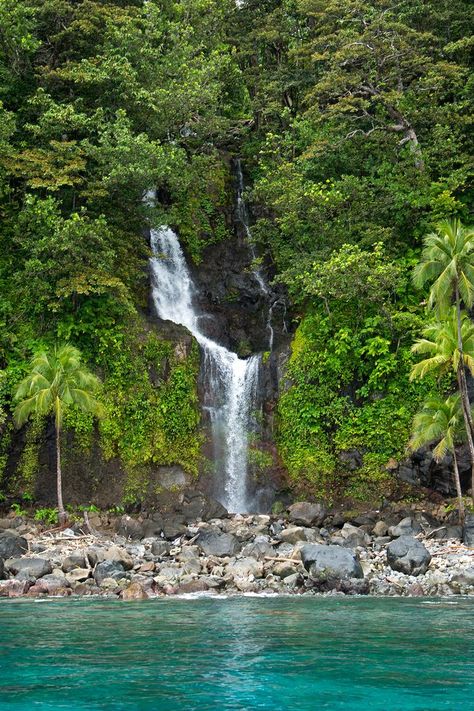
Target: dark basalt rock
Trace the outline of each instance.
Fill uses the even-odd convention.
[[[336,579],[363,578],[364,576],[362,568],[359,561],[354,553],[350,549],[335,545],[329,545],[315,544],[304,546],[301,551],[301,556],[304,566],[312,579],[322,581]]]
[[[6,559],[19,556],[28,551],[28,544],[25,538],[19,535],[14,531],[10,530],[6,530],[0,534],[0,558]]]
[[[141,540],[144,536],[143,526],[142,523],[131,517],[127,515],[123,515],[120,519],[118,523],[117,528],[118,533],[126,538],[129,538],[133,540]]]
[[[470,547],[474,547],[474,514],[467,514],[465,520],[463,530],[463,541],[466,545]]]
[[[35,578],[37,579],[49,574],[52,573],[52,566],[49,560],[38,558],[22,558],[18,559],[15,559],[8,561],[8,570],[15,575],[20,576],[23,578],[28,577]]]
[[[426,572],[429,566],[431,559],[430,553],[422,543],[416,539],[410,536],[401,536],[390,543],[387,548],[387,561],[392,569],[409,575],[417,576]]]
[[[111,578],[115,580],[119,580],[127,576],[123,564],[117,561],[106,560],[96,566],[94,573],[94,578],[98,586],[107,578]]]
[[[223,533],[218,529],[209,529],[201,532],[196,542],[199,548],[207,555],[212,555],[220,557],[236,555],[241,550],[241,545],[235,536],[227,533]]]
[[[308,526],[306,527],[316,526],[320,526],[323,522],[327,514],[326,508],[321,503],[298,502],[289,507],[289,520],[297,525]]]

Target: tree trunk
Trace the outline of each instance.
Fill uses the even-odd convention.
[[[56,403],[56,424],[55,428],[56,434],[56,461],[57,483],[58,520],[61,525],[65,523],[67,519],[67,515],[64,508],[62,492],[62,478],[61,463],[60,440],[60,405],[58,401]]]
[[[457,323],[457,334],[458,348],[460,355],[460,361],[457,374],[459,392],[461,397],[462,407],[471,462],[471,495],[474,505],[474,452],[473,431],[474,431],[466,379],[464,360],[462,336],[462,327],[460,299],[458,284],[456,283],[455,292]]]
[[[463,367],[460,363],[458,370],[458,386],[461,396],[463,416],[464,418],[466,433],[470,456],[471,464],[471,495],[474,505],[474,445],[471,427],[467,413],[470,408],[467,392],[464,391],[463,386],[461,372]],[[467,408],[465,401],[467,398]]]
[[[459,521],[460,525],[464,525],[465,515],[464,504],[461,487],[459,472],[457,461],[456,453],[454,449],[453,450],[454,474],[454,480],[457,493],[458,500],[459,516]]]

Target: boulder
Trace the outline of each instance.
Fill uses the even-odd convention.
[[[345,523],[341,530],[339,535],[342,537],[343,541],[342,545],[352,548],[368,546],[371,542],[370,537],[362,528],[359,528],[349,523]]]
[[[84,582],[90,577],[91,573],[90,569],[84,568],[75,568],[66,574],[66,579],[71,583]]]
[[[205,496],[202,492],[195,490],[186,490],[184,496],[184,501],[181,509],[186,523],[191,523],[199,519],[206,521],[213,519],[226,517],[228,513],[224,506],[215,500]]]
[[[468,513],[466,515],[463,530],[463,541],[467,547],[474,547],[474,514]],[[2,554],[0,548],[0,557]]]
[[[86,568],[86,563],[84,554],[80,553],[72,553],[63,560],[61,567],[64,572],[69,572],[76,568]]]
[[[17,557],[28,551],[28,544],[25,538],[19,535],[14,530],[4,530],[0,535],[0,558],[4,559]]]
[[[374,525],[373,530],[373,532],[374,536],[379,537],[385,537],[388,531],[388,527],[387,524],[383,521],[379,521]]]
[[[154,516],[153,518],[145,520],[143,524],[143,534],[144,538],[158,538],[163,530],[163,521],[161,517],[156,521]]]
[[[104,552],[104,561],[120,562],[125,570],[130,570],[133,568],[134,564],[133,560],[130,554],[123,548],[119,546],[112,546]]]
[[[212,588],[210,587],[208,579],[201,578],[186,582],[180,584],[177,590],[177,594],[188,594],[205,592]]]
[[[21,517],[17,517],[13,518],[0,518],[0,529],[13,529],[18,527],[21,525],[22,521]]]
[[[163,533],[166,539],[173,540],[182,536],[187,532],[187,525],[186,527],[184,516],[180,514],[176,514],[164,518],[163,523]]]
[[[151,547],[151,552],[154,556],[158,557],[162,557],[168,555],[171,547],[169,542],[161,539],[157,539],[152,542]]]
[[[431,559],[431,555],[424,545],[419,541],[411,536],[407,536],[403,535],[391,542],[387,547],[387,562],[392,569],[409,575],[417,576],[425,573],[429,566]]]
[[[223,533],[218,529],[208,529],[200,532],[199,536],[196,542],[200,549],[207,555],[211,555],[220,557],[229,556],[234,556],[239,552],[241,547],[239,542],[236,537],[228,533]]]
[[[307,535],[306,528],[293,526],[286,529],[282,530],[279,536],[280,540],[284,543],[288,543],[293,545],[300,541],[307,541]]]
[[[276,563],[273,569],[273,574],[282,579],[284,579],[297,574],[298,564],[298,560],[293,563],[287,561],[283,561],[279,563]]]
[[[133,581],[128,587],[124,589],[122,595],[122,599],[127,601],[148,599],[148,595],[142,586],[139,582]]]
[[[144,537],[143,524],[132,517],[125,515],[120,518],[118,522],[117,529],[118,533],[126,538],[134,540],[139,540]]]
[[[275,555],[273,547],[268,542],[262,541],[249,542],[243,549],[241,554],[245,557],[252,557],[258,560],[263,560],[267,557],[271,557]]]
[[[4,563],[3,559],[0,558],[0,580],[3,579],[4,579],[5,575]]]
[[[297,502],[289,507],[288,512],[289,513],[288,517],[291,522],[295,524],[309,527],[314,526],[320,526],[323,522],[327,514],[327,511],[323,505],[319,503]]]
[[[116,581],[126,576],[125,570],[121,562],[117,561],[108,560],[97,564],[94,573],[94,578],[99,587],[105,579],[112,579]]]
[[[313,580],[324,581],[334,579],[364,578],[363,571],[360,563],[356,556],[350,549],[341,547],[336,545],[329,545],[313,544],[304,546],[301,551],[301,555],[304,566]]]
[[[37,581],[35,585],[39,586],[43,589],[49,594],[54,594],[56,590],[70,587],[70,583],[64,575],[59,575],[54,573],[52,574],[47,574]]]
[[[23,578],[28,577],[35,578],[37,579],[49,574],[52,572],[52,566],[49,560],[38,558],[22,558],[18,559],[12,559],[7,562],[7,566],[10,572],[16,575],[20,574]]]
[[[410,517],[406,517],[399,522],[398,525],[390,527],[388,532],[392,537],[407,536],[412,536],[417,533],[421,532],[421,527],[419,523],[414,519]]]
[[[87,548],[85,552],[89,564],[93,567],[100,563],[104,561],[105,549],[101,547],[97,546],[92,546]]]
[[[226,573],[232,575],[234,579],[237,578],[247,578],[252,576],[255,578],[261,578],[263,575],[263,563],[254,559],[250,557],[240,559],[226,566]]]
[[[26,594],[32,584],[30,580],[23,580],[9,579],[11,580],[0,581],[0,597],[20,597]]]

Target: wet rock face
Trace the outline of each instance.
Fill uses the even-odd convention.
[[[432,452],[429,448],[425,447],[414,453],[410,458],[399,463],[394,463],[393,472],[396,477],[403,481],[415,486],[430,489],[438,492],[444,496],[455,496],[456,492],[453,477],[453,464],[452,455],[447,453],[441,462],[436,462],[433,457]],[[458,463],[463,491],[470,487],[471,465],[467,446],[461,446],[457,452]]]

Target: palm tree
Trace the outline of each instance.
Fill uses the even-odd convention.
[[[431,308],[436,305],[441,313],[447,310],[454,300],[457,322],[457,340],[460,357],[459,364],[464,363],[463,350],[461,304],[470,309],[474,303],[474,227],[463,226],[459,218],[451,218],[438,223],[434,232],[426,235],[420,262],[415,268],[413,274],[414,285],[421,288],[426,282],[431,282],[428,304]],[[465,419],[469,422],[471,433],[474,434],[474,425],[469,402],[465,371],[462,364],[459,368],[458,379]]]
[[[433,283],[430,290],[429,307],[436,305],[443,311],[451,305],[453,296],[457,307],[460,307],[461,298],[466,308],[471,308],[474,303],[474,227],[464,227],[458,218],[451,218],[437,224],[434,232],[425,236],[423,249],[420,262],[414,269],[413,276],[414,285],[420,288],[427,282]]]
[[[53,412],[55,423],[58,515],[61,524],[65,522],[67,517],[63,503],[60,440],[63,412],[68,406],[75,405],[84,412],[88,412],[98,417],[102,416],[103,410],[101,405],[94,397],[100,385],[99,379],[89,371],[83,363],[80,351],[68,343],[54,348],[51,352],[42,351],[36,354],[31,360],[29,373],[18,386],[14,397],[18,402],[14,412],[15,426],[20,427],[33,415],[46,415]]]
[[[473,435],[471,426],[472,418],[466,382],[461,376],[466,368],[474,375],[474,325],[466,313],[461,312],[459,321],[456,306],[452,306],[444,320],[431,323],[423,329],[423,338],[417,340],[412,347],[412,352],[427,356],[418,363],[414,365],[410,375],[410,379],[422,378],[429,373],[440,377],[451,371],[456,374],[471,462],[471,491],[474,499],[474,446]],[[461,349],[459,345],[458,331],[461,335]],[[457,323],[461,323],[460,332]]]
[[[464,521],[465,513],[455,446],[462,441],[465,433],[460,395],[456,393],[452,395],[445,401],[437,396],[432,397],[425,401],[421,411],[415,416],[413,424],[413,431],[409,446],[410,450],[415,450],[427,444],[438,442],[433,451],[434,458],[438,462],[444,458],[447,452],[451,452],[453,457],[454,479],[457,494],[459,510],[459,518],[461,525]]]

